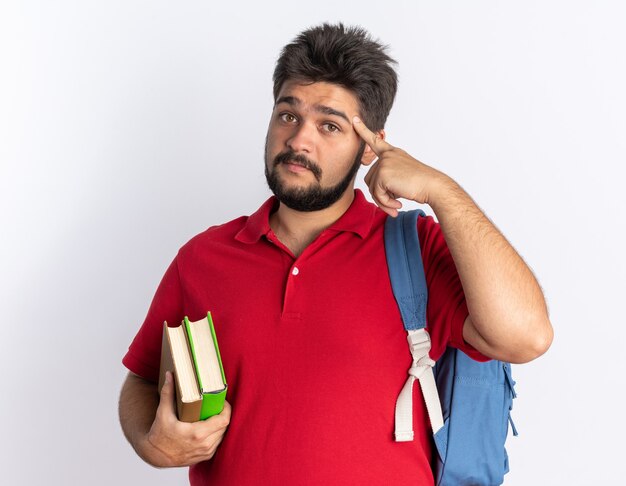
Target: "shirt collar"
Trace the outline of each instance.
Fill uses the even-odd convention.
[[[361,190],[355,188],[355,196],[353,202],[347,210],[328,230],[340,232],[345,231],[353,232],[362,238],[366,237],[371,229],[376,211],[376,206],[366,200]],[[274,195],[267,200],[263,204],[256,212],[249,216],[242,229],[236,234],[235,239],[244,243],[256,243],[262,236],[267,234],[270,230],[269,221],[270,214],[277,209],[279,203]]]

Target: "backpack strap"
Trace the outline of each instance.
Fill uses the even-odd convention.
[[[385,248],[388,268],[394,296],[399,307],[405,329],[408,333],[408,340],[413,362],[408,372],[409,376],[397,400],[395,414],[395,441],[410,441],[414,439],[413,426],[413,386],[415,379],[419,380],[433,432],[436,433],[444,424],[442,412],[433,372],[434,361],[430,359],[429,353],[431,346],[430,336],[426,330],[426,315],[428,294],[417,230],[417,217],[425,215],[420,209],[406,212],[399,212],[396,218],[388,216],[385,223]]]

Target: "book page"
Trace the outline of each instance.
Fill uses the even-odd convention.
[[[222,379],[222,374],[214,343],[212,338],[210,326],[207,318],[194,322],[190,322],[190,328],[194,345],[196,362],[199,373],[200,382],[202,386],[201,393],[209,393],[223,390],[225,385]]]
[[[184,402],[191,402],[200,399],[200,394],[191,356],[184,327],[183,325],[173,328],[168,328],[168,331],[174,364],[177,372],[181,394],[181,400]]]

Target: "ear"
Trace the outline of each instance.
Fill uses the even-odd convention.
[[[371,164],[377,157],[376,153],[372,149],[367,143],[363,154],[361,160],[362,165],[367,166]],[[381,139],[385,140],[386,135],[384,129],[377,131],[376,133]]]

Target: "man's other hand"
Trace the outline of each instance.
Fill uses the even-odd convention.
[[[223,438],[229,424],[231,415],[231,407],[229,403],[225,402],[223,411],[219,414],[202,421],[191,423],[179,421],[176,414],[176,404],[172,374],[168,370],[165,382],[161,391],[159,403],[154,421],[143,442],[144,455],[148,462],[157,467],[167,467],[188,466],[212,458]]]

